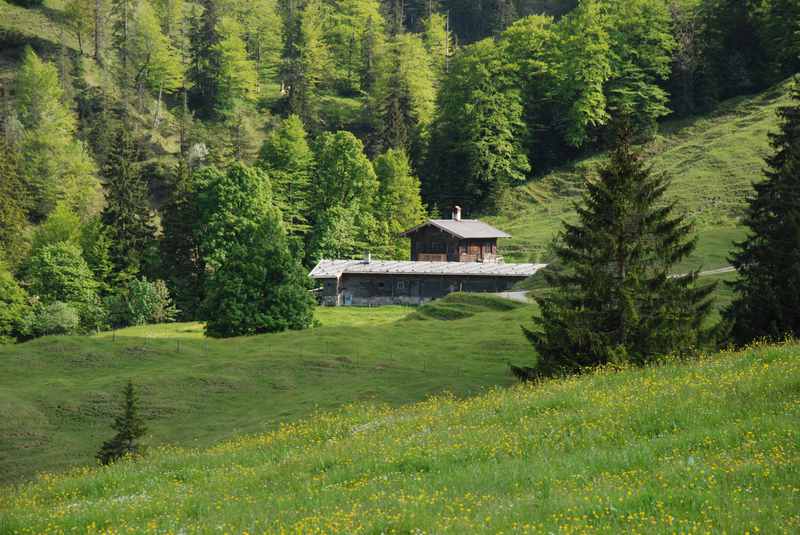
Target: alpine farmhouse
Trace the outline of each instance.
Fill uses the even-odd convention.
[[[452,218],[431,220],[403,233],[411,242],[411,257],[410,261],[372,260],[368,254],[364,260],[321,260],[309,275],[317,282],[321,304],[329,306],[344,306],[419,305],[455,292],[494,293],[509,291],[514,285],[536,273],[544,264],[506,264],[499,253],[498,240],[511,236],[481,221],[461,219],[461,208],[456,207]]]

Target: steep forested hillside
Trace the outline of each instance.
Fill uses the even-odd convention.
[[[760,155],[768,115],[742,110],[743,117],[758,117],[757,150],[709,152],[687,160],[678,140],[703,130],[704,121],[672,135],[676,119],[691,122],[700,114],[714,114],[724,100],[761,91],[788,78],[800,68],[800,6],[796,0],[747,3],[731,0],[498,0],[490,2],[447,0],[0,0],[1,170],[4,202],[0,215],[0,249],[11,314],[0,331],[2,338],[21,340],[49,333],[82,332],[155,320],[208,318],[213,309],[220,324],[209,324],[209,334],[227,336],[307,327],[311,320],[308,282],[301,272],[321,258],[359,256],[369,249],[375,257],[404,258],[408,245],[397,233],[433,214],[447,214],[456,203],[470,216],[495,214],[519,236],[509,258],[527,258],[547,247],[507,211],[562,213],[567,205],[562,168],[604,150],[619,123],[631,124],[636,140],[649,145],[661,167],[680,176],[676,191],[681,207],[702,220],[725,217],[725,235],[709,238],[723,244],[731,238],[746,181],[759,179],[755,155]],[[710,209],[699,198],[709,190],[719,197]],[[740,125],[755,138],[754,125]],[[709,165],[705,155],[725,161]],[[720,246],[713,263],[725,256]]]

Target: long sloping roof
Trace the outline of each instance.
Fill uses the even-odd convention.
[[[408,236],[427,226],[434,226],[461,239],[481,239],[504,238],[510,238],[510,235],[479,220],[432,219],[403,233],[402,236]]]
[[[373,260],[369,262],[362,260],[322,260],[310,273],[311,277],[317,279],[338,278],[345,274],[420,275],[461,276],[474,276],[527,277],[532,275],[547,265],[543,264],[516,264],[494,263],[464,262],[428,262]]]

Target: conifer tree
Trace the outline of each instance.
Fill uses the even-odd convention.
[[[94,5],[94,0],[69,0],[64,7],[64,20],[65,24],[75,36],[78,42],[79,51],[82,56],[85,52],[84,45],[92,30],[93,21],[92,12]]]
[[[154,243],[155,230],[152,211],[150,207],[148,183],[142,174],[140,153],[133,136],[126,127],[121,127],[116,131],[114,148],[108,158],[103,170],[105,181],[107,203],[102,214],[103,223],[108,226],[111,239],[110,256],[118,282],[123,283],[139,274],[150,249]]]
[[[424,38],[425,46],[430,56],[430,61],[436,75],[437,81],[441,80],[447,71],[450,59],[455,51],[455,43],[452,34],[449,30],[447,16],[439,13],[432,13],[429,17],[424,20]]]
[[[76,117],[70,108],[63,103],[63,92],[55,66],[40,59],[32,49],[26,48],[15,82],[17,118],[22,130],[18,144],[20,173],[28,188],[31,202],[29,214],[33,221],[40,221],[54,208],[57,201],[62,200],[79,213],[88,214],[96,213],[102,197],[94,163],[81,142],[75,139]]]
[[[130,45],[131,27],[134,17],[134,13],[136,6],[135,0],[111,0],[111,6],[110,13],[113,20],[112,27],[112,45],[117,54],[118,59],[117,72],[123,91],[128,91],[132,88],[133,72],[133,68],[130,63]]]
[[[737,251],[731,260],[739,274],[739,279],[732,284],[736,297],[725,314],[732,323],[732,338],[738,344],[745,344],[757,338],[779,340],[786,336],[800,336],[800,78],[794,87],[792,104],[779,110],[781,121],[780,133],[770,135],[774,152],[767,160],[766,180],[755,184],[755,196],[751,199],[743,222],[749,230],[747,239],[737,245]]]
[[[562,269],[544,272],[552,292],[540,299],[541,317],[535,317],[536,331],[523,330],[538,352],[538,373],[544,375],[579,372],[582,368],[612,363],[644,364],[660,356],[691,351],[703,341],[702,323],[709,313],[714,285],[697,286],[697,272],[684,276],[672,277],[677,265],[693,251],[696,241],[691,235],[691,227],[664,198],[669,182],[666,177],[653,175],[630,144],[630,127],[625,125],[609,161],[600,168],[598,180],[587,182],[582,204],[578,207],[578,223],[565,225],[555,252]]]
[[[188,21],[188,31],[189,65],[186,72],[189,83],[189,91],[188,100],[192,109],[197,111],[201,118],[212,118],[215,113],[214,106],[217,102],[219,89],[216,74],[219,70],[219,58],[215,48],[220,38],[217,32],[218,25],[221,19],[218,9],[217,0],[201,0],[202,12],[194,7]]]
[[[162,99],[164,93],[173,93],[183,84],[184,70],[177,49],[171,44],[167,36],[163,33],[156,13],[148,0],[139,0],[135,10],[135,16],[130,24],[128,53],[134,73],[133,80],[139,92],[141,104],[145,88],[157,94],[157,104],[154,116],[153,127],[157,128],[160,120]]]
[[[223,16],[218,24],[216,31],[219,38],[212,48],[212,52],[217,60],[216,68],[213,74],[216,80],[217,91],[215,105],[216,114],[227,117],[233,114],[244,104],[255,99],[258,87],[258,76],[255,65],[248,57],[245,43],[242,37],[242,29],[240,24],[232,17]]]
[[[117,433],[110,440],[105,441],[95,456],[101,464],[106,465],[118,460],[128,455],[136,456],[143,454],[143,448],[139,441],[145,434],[147,430],[143,419],[139,413],[139,400],[134,389],[133,383],[129,380],[124,389],[124,400],[121,413],[115,417],[112,427]]]
[[[0,199],[3,199],[0,203],[0,253],[12,267],[16,266],[23,258],[27,249],[27,245],[24,232],[27,225],[27,190],[19,175],[18,169],[17,152],[4,138],[0,136]]]
[[[405,151],[411,156],[415,163],[419,163],[427,137],[428,127],[433,118],[435,106],[435,77],[428,54],[421,39],[416,35],[404,33],[393,37],[387,45],[378,64],[378,75],[373,88],[371,103],[373,122],[375,133],[371,141],[372,152],[382,152],[389,149],[400,149]]]
[[[310,196],[311,177],[314,166],[314,155],[308,143],[306,133],[299,116],[291,115],[276,129],[268,137],[262,145],[259,159],[257,165],[265,171],[271,181],[275,202],[282,212],[284,223],[289,234],[295,236],[305,235],[309,231],[308,214],[311,205]]]
[[[286,23],[284,61],[282,71],[285,89],[288,95],[288,107],[290,113],[298,115],[308,129],[316,127],[319,117],[319,100],[318,89],[330,62],[330,52],[324,40],[324,31],[325,5],[319,0],[309,0],[301,11],[297,10],[290,14]]]
[[[163,235],[159,243],[162,262],[162,277],[165,281],[179,311],[180,318],[185,321],[201,319],[200,309],[204,296],[205,265],[200,248],[200,210],[197,197],[197,185],[184,160],[180,160],[171,180],[168,200],[161,210],[161,221],[163,229]]]

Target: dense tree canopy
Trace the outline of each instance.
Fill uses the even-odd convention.
[[[20,172],[28,188],[31,201],[30,215],[34,221],[42,220],[54,207],[60,198],[81,213],[97,212],[101,198],[95,165],[82,143],[75,139],[76,119],[71,109],[62,102],[63,92],[55,66],[41,60],[33,50],[27,48],[16,78],[16,115],[20,125],[20,138],[18,142]]]
[[[205,175],[200,197],[201,215],[203,225],[202,248],[209,271],[206,281],[204,308],[207,312],[206,334],[216,337],[226,337],[307,328],[313,319],[313,300],[309,292],[310,281],[304,269],[291,254],[279,210],[273,205],[268,179],[261,171],[236,164],[224,173],[211,169]]]
[[[261,259],[292,271],[299,261],[309,268],[321,257],[356,257],[368,252],[389,258],[405,258],[407,245],[397,234],[429,214],[446,212],[456,203],[479,215],[503,208],[510,190],[577,157],[606,149],[613,117],[628,116],[636,142],[650,140],[665,117],[711,111],[721,99],[761,90],[800,70],[800,4],[795,0],[216,0],[71,0],[46,6],[53,28],[38,36],[9,33],[4,61],[15,62],[13,83],[0,91],[0,250],[14,278],[24,278],[32,256],[59,243],[78,247],[104,299],[117,299],[134,281],[163,279],[185,320],[202,319],[204,303],[243,298],[227,283],[245,279],[246,253],[270,236],[288,244],[289,258],[279,247]],[[210,239],[206,185],[223,183],[221,177],[244,188],[262,180],[266,202],[260,204],[253,238],[234,231],[224,239]],[[251,310],[219,331],[290,328],[305,324],[304,310],[271,303],[255,325],[246,324]],[[80,307],[58,301],[34,309],[38,332],[71,332]],[[300,275],[285,290],[302,303]],[[237,258],[224,279],[218,255]]]

